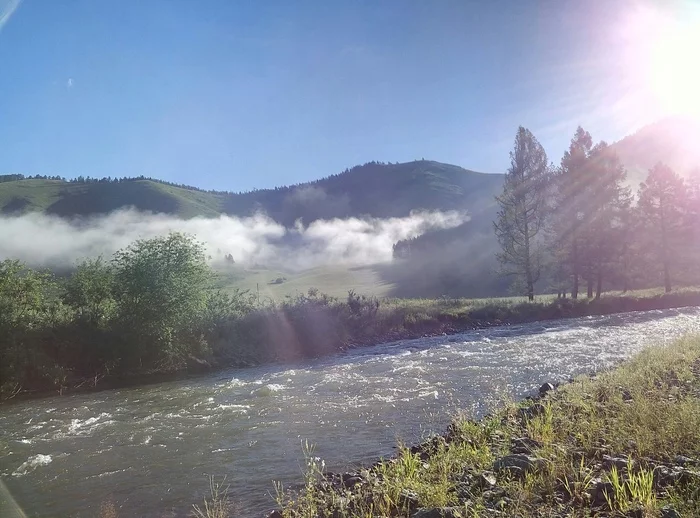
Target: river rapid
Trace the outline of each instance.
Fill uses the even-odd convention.
[[[410,340],[361,348],[338,356],[291,365],[228,370],[203,377],[140,387],[26,401],[0,408],[0,476],[27,516],[98,516],[102,503],[113,502],[120,516],[188,516],[194,503],[200,502],[208,487],[207,475],[226,476],[238,516],[261,516],[275,505],[273,479],[288,485],[300,482],[303,463],[302,443],[308,440],[330,470],[338,471],[391,455],[398,440],[413,443],[432,432],[441,432],[458,409],[477,416],[503,395],[521,397],[533,392],[544,381],[565,381],[575,374],[589,373],[613,366],[646,346],[660,346],[688,332],[700,334],[700,307],[590,317],[477,330],[457,335]]]

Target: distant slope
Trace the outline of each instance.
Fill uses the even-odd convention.
[[[0,183],[0,213],[7,215],[39,211],[66,217],[91,215],[111,212],[119,208],[134,207],[140,210],[172,214],[187,218],[199,215],[204,216],[215,216],[221,212],[221,195],[198,191],[184,189],[148,180],[133,180],[118,182],[108,182],[77,183],[54,180],[27,179]]]
[[[400,164],[369,163],[317,181],[298,185],[238,194],[211,192],[176,186],[146,179],[135,179],[116,182],[68,182],[57,180],[21,180],[0,182],[0,213],[11,214],[40,211],[65,217],[106,213],[129,206],[142,210],[176,215],[187,218],[197,216],[212,217],[222,213],[244,216],[263,211],[280,223],[291,227],[299,217],[306,223],[319,219],[366,216],[383,217],[406,216],[413,210],[466,210],[476,213],[493,204],[493,196],[501,187],[502,175],[482,174],[451,165],[423,160]]]
[[[631,185],[636,189],[639,183],[645,179],[649,170],[658,162],[664,162],[681,175],[686,176],[696,169],[700,169],[700,123],[690,119],[678,117],[671,117],[644,127],[632,135],[628,136],[612,145],[628,172],[628,178]]]

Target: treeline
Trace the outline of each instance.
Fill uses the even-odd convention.
[[[66,178],[56,175],[52,176],[42,175],[27,176],[22,174],[7,174],[3,175],[0,175],[0,183],[18,181],[23,180],[38,179],[43,180],[66,181]]]
[[[113,177],[109,176],[101,178],[81,175],[70,179],[57,175],[41,175],[8,174],[4,175],[0,175],[0,183],[24,180],[47,180],[58,181],[75,184],[105,184],[139,181],[149,181],[188,190],[213,194],[233,194],[228,191],[208,190],[199,188],[184,184],[166,181],[142,175],[134,177]]]
[[[667,293],[675,285],[696,283],[700,278],[700,173],[686,180],[661,162],[655,165],[635,192],[626,185],[626,172],[614,150],[605,142],[594,143],[590,134],[579,126],[558,167],[549,163],[545,150],[529,130],[520,126],[517,133],[502,193],[497,199],[499,211],[494,227],[501,250],[498,256],[502,274],[512,277],[517,291],[532,299],[537,285],[543,290],[576,299],[584,292],[588,298],[599,298],[604,289],[617,288],[623,291],[633,288],[663,285]]]

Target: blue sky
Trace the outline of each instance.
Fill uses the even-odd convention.
[[[239,191],[316,179],[371,160],[407,161],[424,157],[486,172],[503,172],[518,124],[528,126],[546,147],[551,160],[558,162],[577,124],[583,124],[598,139],[615,140],[665,114],[639,85],[639,73],[631,69],[629,21],[635,17],[642,0],[484,0],[281,1],[265,0],[0,0],[0,173],[118,176],[145,175],[204,187]]]

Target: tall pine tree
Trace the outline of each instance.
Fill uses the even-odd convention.
[[[593,146],[592,136],[581,127],[578,127],[556,173],[555,181],[556,193],[551,221],[552,245],[556,258],[559,283],[563,282],[566,277],[570,277],[572,298],[578,298],[580,281],[584,273],[584,249],[585,242],[582,235],[588,218],[590,194],[589,174],[590,156]]]
[[[648,228],[648,241],[645,248],[660,267],[663,274],[663,281],[666,294],[671,291],[673,267],[678,264],[678,260],[683,253],[687,244],[686,235],[686,210],[688,199],[686,185],[682,178],[667,166],[659,162],[650,170],[646,181],[640,185],[639,196],[639,210]]]
[[[547,183],[549,172],[547,156],[542,146],[528,129],[520,126],[516,135],[514,148],[510,155],[511,165],[506,173],[503,191],[496,199],[500,208],[497,219],[494,223],[495,232],[502,251],[496,255],[502,267],[501,274],[514,276],[514,284],[526,294],[531,302],[534,298],[534,285],[540,278],[542,266],[542,234],[547,210]]]

